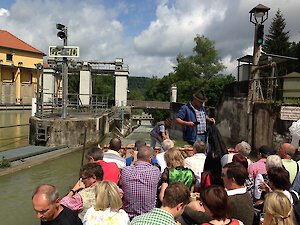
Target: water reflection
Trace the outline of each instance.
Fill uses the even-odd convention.
[[[18,126],[20,127],[4,128],[0,128],[0,151],[11,149],[19,147],[27,146],[28,144],[29,130],[29,126]],[[28,124],[29,122],[29,118],[31,115],[31,111],[29,110],[10,110],[8,111],[0,111],[0,127],[7,126],[23,124]]]

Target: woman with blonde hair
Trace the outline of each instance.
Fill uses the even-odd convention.
[[[184,158],[181,153],[180,151],[175,148],[172,148],[165,152],[164,156],[167,166],[162,174],[162,181],[161,190],[159,195],[159,199],[162,201],[164,194],[165,189],[170,185],[176,182],[179,182],[184,184],[193,192],[196,179],[194,174],[192,170],[184,167]]]
[[[94,207],[89,208],[84,217],[83,222],[84,225],[99,225],[97,224],[106,225],[123,225],[129,224],[129,218],[126,212],[122,208],[121,210],[122,204],[122,200],[119,193],[119,190],[116,184],[111,181],[103,181],[96,185],[96,203]]]
[[[292,225],[297,224],[294,222],[294,218],[293,207],[290,201],[286,195],[281,191],[274,191],[267,194],[264,204],[264,220],[263,224],[268,225]]]

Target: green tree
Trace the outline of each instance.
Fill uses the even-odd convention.
[[[268,31],[270,33],[266,35],[266,40],[264,45],[263,46],[263,51],[264,51],[271,54],[283,55],[287,56],[289,52],[290,43],[289,40],[289,31],[285,31],[286,24],[285,19],[282,14],[280,10],[278,9],[277,13],[273,19]]]
[[[218,75],[225,67],[218,58],[218,54],[214,46],[214,42],[203,36],[197,35],[194,39],[195,43],[195,47],[193,49],[193,55],[189,56],[185,56],[180,53],[177,57],[177,65],[174,71],[165,76],[161,79],[152,80],[150,85],[151,90],[147,90],[146,94],[147,98],[165,101],[169,101],[170,97],[170,89],[172,84],[176,84],[178,92],[178,97],[177,95],[178,102],[185,102],[191,99],[192,95],[195,91],[199,89],[208,90],[211,82],[215,82],[214,81],[219,78],[215,78],[210,81],[210,79]],[[224,87],[220,87],[220,91],[216,93],[216,95],[220,94],[223,88]],[[213,104],[217,103],[215,99],[209,102]]]
[[[144,92],[140,89],[136,89],[138,88],[131,90],[129,93],[127,98],[129,99],[127,100],[143,100],[145,99],[143,93]]]
[[[291,42],[290,51],[290,55],[293,57],[298,58],[298,60],[293,60],[289,62],[289,71],[291,72],[295,71],[296,72],[300,72],[300,42],[296,43],[297,42],[293,42],[292,44]]]

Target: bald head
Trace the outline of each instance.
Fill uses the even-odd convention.
[[[138,150],[137,157],[138,160],[143,161],[150,162],[151,158],[151,157],[153,154],[151,149],[147,146],[144,146],[142,147]]]
[[[33,207],[35,211],[38,218],[43,222],[52,221],[56,218],[63,209],[60,203],[58,192],[54,185],[47,184],[43,184],[39,186],[38,186],[35,191],[32,198]]]
[[[36,195],[43,196],[47,199],[49,203],[53,203],[59,198],[59,194],[55,186],[54,186],[50,184],[42,184],[37,187],[32,197],[33,199]]]
[[[280,146],[279,153],[280,157],[283,158],[292,158],[294,155],[296,151],[296,149],[292,144],[288,143],[284,143]]]

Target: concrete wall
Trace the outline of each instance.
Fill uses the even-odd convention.
[[[115,74],[115,106],[126,106],[127,104],[127,100],[128,82],[128,72],[126,71],[116,71]]]
[[[99,142],[102,137],[109,131],[108,114],[98,116],[90,116],[86,115],[75,118],[61,119],[63,118],[48,118],[40,119],[36,117],[30,117],[30,130],[29,143],[33,145],[56,146],[66,145],[69,146],[76,146],[84,144],[85,138],[85,129],[86,131],[86,144]],[[36,140],[37,134],[37,127],[43,127],[47,129],[47,134],[48,138],[45,142]]]
[[[81,70],[80,73],[80,84],[79,91],[80,97],[82,104],[82,105],[86,106],[90,104],[90,97],[92,93],[92,88],[91,71],[89,70]]]
[[[234,147],[234,145],[242,140],[248,141],[247,116],[247,98],[236,97],[238,98],[230,98],[224,99],[216,111],[216,123],[217,127],[222,135],[229,148],[230,147]]]

